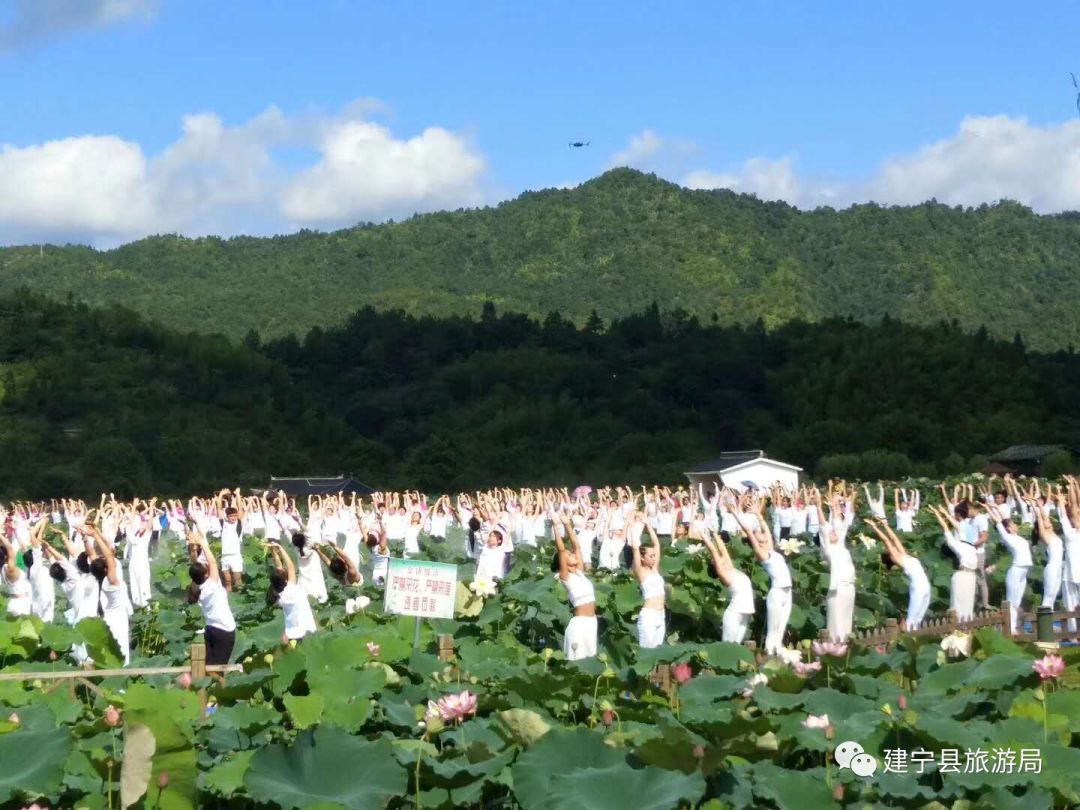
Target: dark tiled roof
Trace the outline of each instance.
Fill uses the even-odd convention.
[[[1063,445],[1014,445],[991,456],[988,460],[996,462],[1038,461],[1055,452],[1065,449]]]
[[[764,452],[760,450],[751,450],[749,451],[735,451],[723,452],[719,456],[697,465],[687,472],[694,473],[704,473],[724,470],[744,462],[764,457]]]
[[[355,492],[364,495],[369,495],[375,490],[353,478],[344,476],[330,477],[321,477],[272,477],[268,489],[275,491],[281,490],[290,495],[325,494],[331,494]]]

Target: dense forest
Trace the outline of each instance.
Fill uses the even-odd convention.
[[[432,490],[504,485],[679,481],[684,470],[722,450],[760,448],[822,475],[876,476],[937,475],[981,466],[980,457],[1016,442],[1059,442],[1080,447],[1080,356],[1066,352],[1042,354],[949,324],[918,328],[887,319],[871,325],[836,318],[812,324],[721,326],[651,307],[608,323],[595,316],[579,327],[555,313],[541,320],[497,312],[492,304],[453,318],[418,317],[399,312],[358,311],[341,326],[262,342],[251,336],[243,343],[155,326],[128,309],[66,305],[23,293],[0,298],[0,491],[7,496],[97,495],[100,491],[184,494],[222,484],[264,484],[267,475],[352,473],[373,486],[415,486]]]
[[[1080,344],[1080,218],[1073,214],[1041,216],[1010,202],[964,210],[931,202],[910,208],[860,205],[841,211],[825,208],[809,212],[727,191],[692,191],[629,169],[617,169],[576,188],[528,193],[494,208],[431,214],[396,223],[271,238],[149,238],[105,252],[79,246],[0,248],[0,291],[25,287],[50,296],[101,305],[121,304],[176,329],[226,333],[237,340],[252,329],[269,338],[339,324],[363,306],[436,316],[475,315],[488,299],[500,309],[542,317],[552,310],[581,325],[594,307],[606,319],[632,315],[655,303],[665,312],[681,309],[724,325],[750,325],[760,318],[769,329],[790,321],[850,317],[871,325],[885,316],[924,326],[954,320],[971,333],[984,325],[992,335],[1007,340],[1020,333],[1033,348],[1052,350]]]

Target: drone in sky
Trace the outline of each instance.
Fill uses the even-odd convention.
[[[580,148],[589,146],[591,142],[587,141],[584,142],[578,141],[568,143],[569,148]]]

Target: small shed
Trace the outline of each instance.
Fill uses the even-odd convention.
[[[1064,452],[1075,458],[1075,454],[1068,447],[1059,444],[1047,445],[1013,445],[988,457],[988,469],[1000,474],[1006,472],[1016,475],[1036,476],[1042,473],[1043,462],[1050,456]]]
[[[335,477],[319,476],[293,477],[271,477],[267,490],[275,492],[283,491],[288,495],[294,497],[301,497],[309,495],[330,495],[355,493],[362,496],[369,496],[376,490],[350,476],[340,475]]]
[[[708,489],[714,482],[737,489],[745,489],[747,484],[751,483],[760,489],[767,489],[778,483],[785,488],[791,490],[797,489],[802,468],[794,465],[767,458],[762,450],[725,452],[685,473],[691,485],[695,490],[700,483]]]

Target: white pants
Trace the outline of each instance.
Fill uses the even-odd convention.
[[[783,646],[783,640],[790,617],[792,606],[792,592],[791,587],[771,587],[766,596],[767,622],[767,628],[765,640],[765,654],[776,655]]]
[[[243,573],[243,559],[241,554],[223,554],[221,557],[221,572]]]
[[[130,664],[130,629],[128,613],[126,609],[115,611],[105,611],[103,618],[119,647],[124,666]]]
[[[573,616],[567,625],[564,640],[563,650],[568,660],[578,660],[593,657],[597,654],[598,640],[598,624],[595,616]]]
[[[855,596],[855,588],[853,583],[839,585],[827,593],[827,629],[830,640],[844,642],[852,633]]]
[[[1053,562],[1048,562],[1043,571],[1043,596],[1041,606],[1045,608],[1049,608],[1053,609],[1056,602],[1062,586],[1062,574],[1063,562],[1060,560]]]
[[[133,559],[128,562],[128,575],[130,595],[132,603],[136,608],[142,608],[149,604],[151,597],[151,573],[149,560],[145,558],[139,560]]]
[[[976,572],[972,570],[957,569],[952,576],[950,598],[950,608],[955,614],[957,619],[961,621],[967,620],[974,617],[977,580]]]
[[[1028,572],[1028,567],[1012,565],[1008,570],[1006,576],[1006,598],[1010,606],[1010,620],[1012,632],[1018,632],[1018,615],[1026,588]]]
[[[1074,611],[1080,608],[1080,583],[1069,582],[1067,578],[1063,583],[1063,598],[1066,611]],[[1075,633],[1077,629],[1077,623],[1075,619],[1070,619],[1067,624],[1067,628],[1069,632]]]
[[[909,605],[906,620],[906,627],[907,631],[912,631],[918,629],[925,617],[930,605],[931,595],[929,591],[926,592],[909,595]]]
[[[730,606],[724,611],[723,619],[722,642],[742,643],[745,637],[753,614],[746,614],[733,610]]]
[[[642,608],[637,619],[637,630],[639,646],[643,648],[653,648],[663,646],[666,627],[664,610],[648,608]]]

